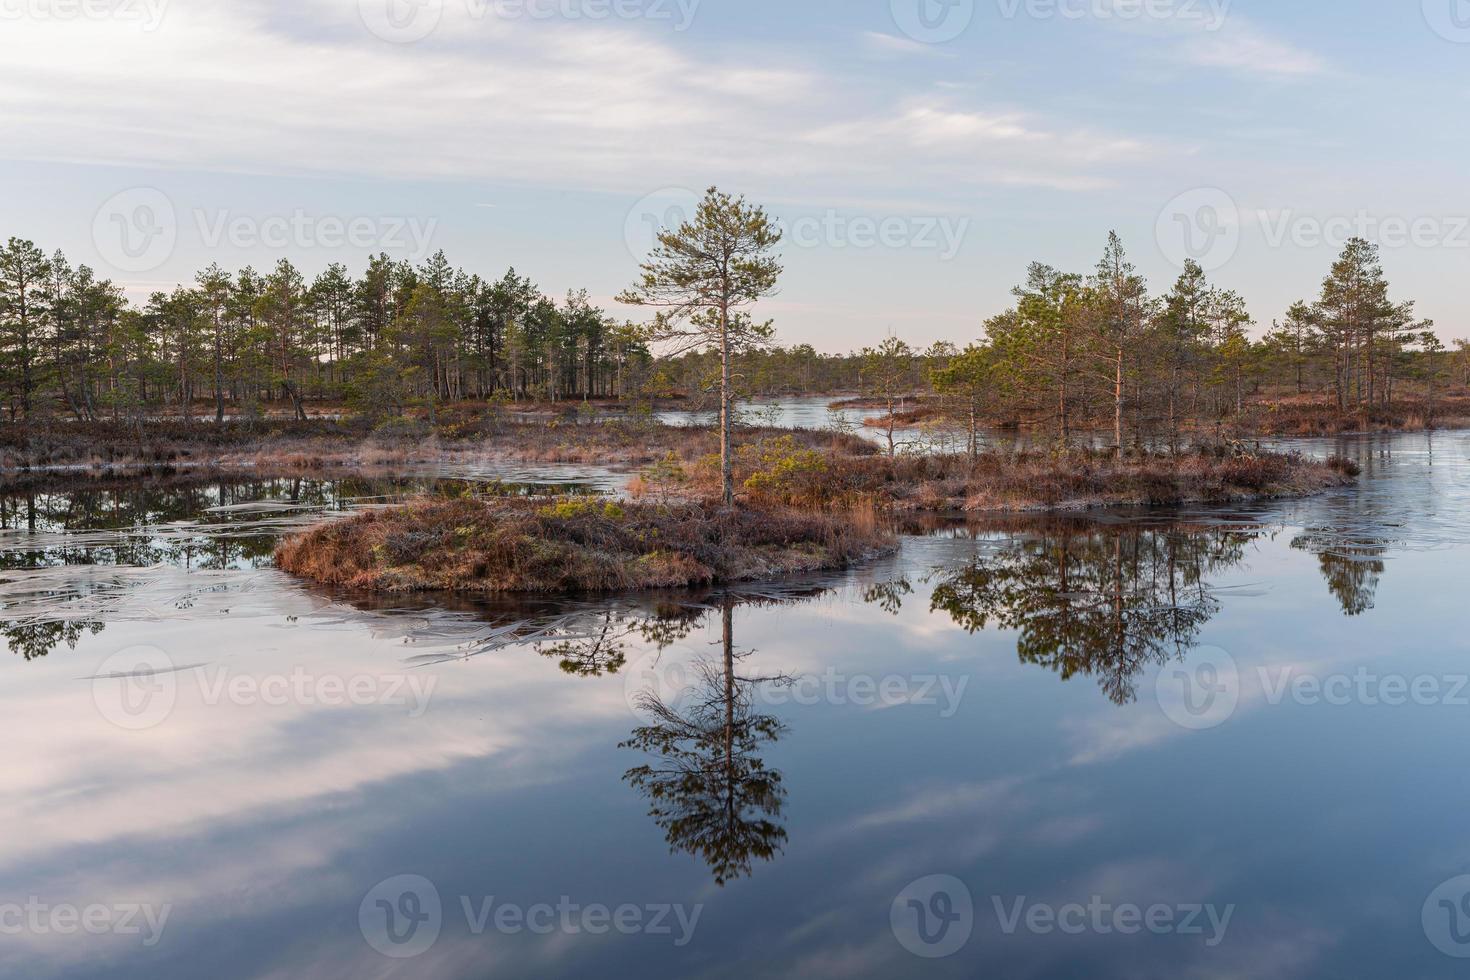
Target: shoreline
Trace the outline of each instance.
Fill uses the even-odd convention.
[[[562,426],[497,421],[476,427],[455,423],[432,429],[412,421],[388,430],[333,423],[325,432],[309,423],[264,434],[245,427],[182,431],[176,426],[162,425],[127,443],[95,444],[107,433],[43,432],[19,466],[15,434],[0,449],[0,487],[86,480],[280,478],[329,479],[362,475],[475,479],[471,472],[499,467],[588,466],[627,480],[620,494],[631,500],[696,501],[709,497],[717,481],[718,434],[712,427],[678,427],[620,421]],[[818,430],[751,428],[738,431],[735,469],[740,495],[752,503],[820,510],[858,506],[900,512],[960,511],[979,514],[1073,512],[1110,507],[1165,506],[1294,498],[1350,484],[1357,468],[1348,461],[1219,445],[1172,453],[1129,453],[1119,460],[1106,451],[1079,449],[1066,453],[988,450],[973,458],[955,454],[883,455],[875,444],[854,435]]]

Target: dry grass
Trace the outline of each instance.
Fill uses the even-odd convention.
[[[673,454],[686,463],[718,451],[718,436],[711,428],[681,429],[628,419],[577,424],[559,419],[529,422],[491,411],[474,412],[441,412],[435,425],[421,418],[395,420],[374,428],[361,421],[315,419],[306,422],[274,421],[268,423],[153,421],[138,426],[105,422],[0,426],[0,473],[68,469],[97,472],[134,467],[301,474],[369,466],[386,467],[452,461],[457,458],[524,463],[568,463],[642,467]],[[874,453],[876,448],[852,435],[798,430],[789,434],[804,446],[849,454]],[[740,440],[762,440],[777,430],[750,429],[740,432]]]
[[[965,456],[943,455],[856,457],[803,451],[777,441],[743,450],[736,473],[750,499],[806,507],[869,505],[898,511],[1007,511],[1074,510],[1106,506],[1174,505],[1302,496],[1354,482],[1357,465],[1345,460],[1322,461],[1295,454],[1241,452],[1223,447],[1178,454],[1129,454],[1119,461],[1111,453],[1074,450],[1066,454],[982,452],[974,461]],[[715,474],[706,467],[693,473],[687,482],[702,493],[712,486]]]
[[[276,551],[277,563],[283,570],[323,584],[387,592],[442,590],[475,593],[573,593],[665,588],[755,580],[841,567],[893,548],[893,536],[872,522],[784,507],[741,506],[732,511],[697,503],[655,505],[584,499],[556,503],[459,499],[422,502],[365,513],[315,528],[285,540]]]
[[[1227,502],[1305,496],[1354,482],[1357,466],[1347,461],[1321,461],[1295,454],[1267,453],[1195,453],[1136,456],[1118,460],[1107,454],[1085,455],[1059,460],[1035,456],[1023,457],[1007,465],[1000,459],[986,458],[966,476],[963,507],[969,511],[1042,509],[1071,510],[1102,506],[1154,506]]]
[[[1376,405],[1340,412],[1331,397],[1320,395],[1292,395],[1268,397],[1248,404],[1243,416],[1228,423],[1234,431],[1253,435],[1328,436],[1349,432],[1409,432],[1470,427],[1470,395],[1455,393],[1436,398],[1432,403],[1420,394],[1400,394],[1391,407]]]

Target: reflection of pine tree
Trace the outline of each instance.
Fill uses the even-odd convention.
[[[1345,615],[1358,616],[1374,608],[1376,592],[1387,564],[1382,560],[1387,548],[1377,539],[1344,537],[1328,531],[1311,530],[1292,540],[1293,548],[1317,555],[1322,573],[1333,596],[1340,602]]]
[[[1016,538],[991,557],[944,576],[932,594],[931,609],[946,612],[963,628],[975,633],[991,624],[1019,632],[1018,653],[1022,661],[1049,667],[1065,678],[1094,675],[1109,698],[1120,705],[1135,700],[1135,676],[1147,666],[1184,656],[1197,641],[1200,630],[1220,609],[1206,577],[1240,563],[1252,532],[1181,527],[1162,529],[1046,521],[1033,533]]]
[[[20,655],[27,661],[43,657],[64,643],[72,650],[85,634],[99,634],[105,626],[99,622],[64,621],[16,622],[0,621],[0,634],[12,652]]]
[[[637,749],[659,757],[658,765],[642,765],[628,770],[624,778],[650,800],[650,814],[664,831],[671,849],[700,856],[709,865],[718,884],[750,874],[754,859],[770,860],[783,849],[788,833],[777,823],[786,795],[780,771],[767,769],[756,753],[762,745],[778,740],[785,728],[775,717],[753,713],[753,687],[767,678],[743,678],[735,673],[738,662],[749,654],[737,654],[733,648],[732,600],[722,606],[722,661],[702,661],[695,666],[699,681],[689,707],[670,706],[649,691],[640,697],[639,707],[652,717],[653,723],[637,728],[621,747]]]
[[[561,670],[574,676],[595,677],[618,673],[627,663],[627,639],[634,634],[660,651],[688,636],[707,612],[698,607],[676,607],[649,615],[612,608],[595,615],[596,627],[573,627],[574,636],[563,636],[548,645],[537,645],[538,653],[557,660]]]

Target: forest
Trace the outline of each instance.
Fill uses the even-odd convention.
[[[0,251],[0,404],[9,420],[251,419],[265,413],[306,418],[308,406],[382,420],[458,402],[537,403],[595,399],[622,401],[678,397],[706,405],[720,385],[720,355],[714,348],[662,350],[653,330],[598,309],[581,290],[557,301],[513,269],[494,280],[452,266],[442,251],[420,266],[374,255],[359,277],[336,263],[311,279],[284,257],[269,273],[211,266],[169,292],[154,292],[141,307],[126,300],[121,286],[28,241],[12,238]],[[1261,415],[1308,407],[1343,424],[1378,420],[1397,426],[1435,425],[1442,400],[1470,385],[1470,344],[1460,339],[1448,350],[1412,302],[1392,295],[1376,245],[1352,239],[1314,292],[1263,328],[1237,292],[1211,282],[1192,261],[1165,293],[1152,294],[1114,234],[1092,272],[1065,272],[1039,262],[1029,265],[1010,308],[977,324],[975,341],[963,347],[891,336],[864,350],[833,354],[763,339],[731,352],[734,382],[742,397],[861,393],[898,412],[927,397],[930,417],[1049,431],[1065,444],[1081,431],[1105,431],[1119,444],[1226,425],[1259,429]]]
[[[127,301],[120,287],[57,253],[49,258],[31,242],[11,239],[0,253],[0,396],[12,420],[45,417],[132,419],[143,413],[251,418],[274,403],[305,419],[307,404],[342,405],[372,417],[390,417],[444,402],[491,399],[621,397],[645,387],[651,358],[637,328],[618,324],[576,291],[558,303],[513,269],[493,282],[451,267],[441,251],[420,267],[376,255],[359,278],[335,263],[311,281],[286,258],[266,275],[248,267],[233,274],[214,264],[171,292],[154,292],[140,309]]]

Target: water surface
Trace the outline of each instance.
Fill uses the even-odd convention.
[[[1469,945],[1470,783],[1456,755],[1470,729],[1470,648],[1462,590],[1470,547],[1470,439],[1456,433],[1294,442],[1292,449],[1354,456],[1366,467],[1361,486],[1300,502],[941,526],[906,538],[899,555],[848,573],[740,589],[562,601],[367,598],[305,587],[270,567],[277,535],[324,516],[421,492],[478,492],[488,478],[52,489],[0,498],[0,690],[8,739],[0,801],[0,975],[20,977],[953,976],[1225,977],[1458,976]],[[95,911],[96,935],[52,913]],[[1129,909],[1154,910],[1156,928],[1138,927]]]

